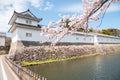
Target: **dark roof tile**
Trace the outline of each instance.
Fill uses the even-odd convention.
[[[24,26],[36,28],[41,28],[41,25],[37,24],[39,25],[35,26],[26,24],[19,23],[15,23],[15,24]]]

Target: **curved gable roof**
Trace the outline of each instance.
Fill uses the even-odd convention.
[[[12,24],[18,16],[19,17],[20,17],[33,20],[40,22],[42,19],[43,18],[38,18],[28,9],[29,10],[19,13],[15,11],[14,12],[14,13],[10,20],[8,24]]]

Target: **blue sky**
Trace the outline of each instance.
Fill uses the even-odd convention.
[[[42,18],[44,19],[38,24],[47,25],[51,21],[57,22],[61,17],[59,16],[64,15],[70,15],[70,16],[74,14],[80,15],[81,13],[82,15],[82,4],[81,0],[0,0],[0,19],[1,17],[0,22],[0,31],[3,32],[7,32],[11,26],[9,24],[8,26],[8,21],[9,21],[12,15],[14,10],[16,10],[18,12],[22,12],[28,9],[30,9],[32,13],[36,15],[37,17]],[[110,7],[107,11],[103,19],[103,22],[100,28],[98,29],[109,28],[119,28],[120,30],[120,2],[116,2],[118,3],[112,3]],[[89,23],[89,26],[95,28],[93,29],[97,29],[96,26],[98,26],[100,23],[101,18],[102,14],[98,17],[100,17],[100,21],[99,19],[98,21]]]

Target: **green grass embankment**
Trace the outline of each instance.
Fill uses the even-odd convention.
[[[36,65],[39,64],[49,63],[61,61],[72,60],[73,59],[84,58],[92,56],[95,56],[99,54],[97,53],[95,54],[88,54],[79,56],[75,56],[70,58],[66,58],[54,59],[45,60],[39,61],[23,61],[21,62],[22,66]]]

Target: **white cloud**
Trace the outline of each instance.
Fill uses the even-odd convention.
[[[9,27],[8,23],[12,15],[14,10],[18,12],[21,12],[27,10],[29,7],[30,6],[34,7],[40,10],[48,10],[52,9],[53,6],[54,5],[46,0],[46,2],[43,0],[0,0],[0,31],[5,32],[7,32],[9,30],[10,26]]]
[[[107,11],[108,12],[116,12],[120,11],[120,4],[116,4],[115,3],[111,4]]]
[[[75,4],[71,4],[63,6],[58,10],[61,12],[67,12],[70,13],[68,12],[77,13],[81,13],[83,11],[82,4],[77,3]],[[108,9],[107,8],[107,12],[115,12],[120,11],[120,3],[119,2],[117,3],[112,3]]]
[[[11,15],[12,17],[12,12],[14,11],[11,10],[6,10],[8,11],[4,11],[0,12],[0,31],[5,32],[11,27],[8,25],[8,20],[9,22]]]
[[[51,10],[52,9],[54,5],[48,1],[46,3],[46,7],[44,8],[45,12],[47,10]]]
[[[61,12],[68,12],[77,13],[81,13],[82,11],[82,4],[77,4],[79,3],[75,4],[72,4],[64,6],[63,6],[58,10]]]
[[[28,0],[31,4],[33,6],[37,8],[41,8],[43,5],[44,1],[42,0]]]

